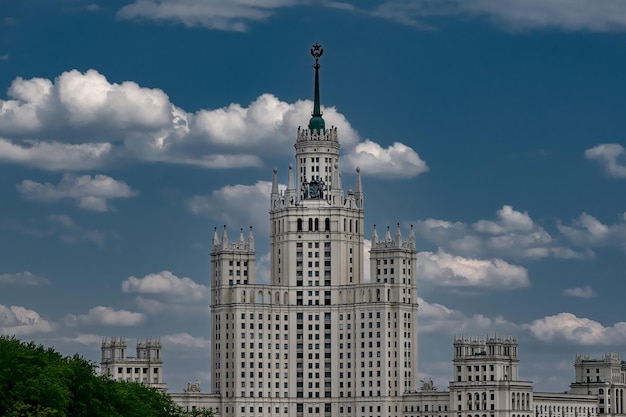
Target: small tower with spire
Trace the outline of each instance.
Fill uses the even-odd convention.
[[[406,285],[406,291],[402,296],[403,302],[413,303],[417,303],[417,292],[415,288],[416,270],[415,272],[416,254],[415,236],[412,224],[411,226],[408,239],[403,239],[399,222],[393,235],[390,227],[387,227],[384,239],[379,239],[375,224],[372,236],[370,256],[370,282],[380,283],[401,284]]]
[[[238,284],[242,284],[246,285],[255,283],[255,259],[254,238],[251,226],[246,238],[243,228],[239,230],[238,239],[234,241],[230,241],[228,236],[226,224],[224,226],[220,237],[216,228],[214,229],[212,241],[213,245],[211,253],[212,279],[211,286],[213,290],[222,287],[226,287]]]

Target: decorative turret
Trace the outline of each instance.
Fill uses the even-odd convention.
[[[325,131],[325,124],[320,107],[319,71],[320,66],[318,60],[323,54],[323,48],[317,42],[311,49],[311,54],[315,60],[314,68],[315,70],[315,79],[314,102],[314,107],[311,118],[309,122],[309,129],[312,132],[317,132],[319,135]]]
[[[361,176],[360,171],[360,167],[356,167],[356,178],[355,193],[355,197],[357,205],[357,207],[362,208],[364,207]]]

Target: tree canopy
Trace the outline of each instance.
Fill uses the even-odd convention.
[[[132,382],[115,381],[96,374],[94,364],[77,355],[65,357],[54,350],[31,342],[25,343],[14,337],[0,336],[0,416],[15,417],[180,417],[188,415],[166,394],[156,389]],[[209,416],[210,412],[203,412],[193,414]]]

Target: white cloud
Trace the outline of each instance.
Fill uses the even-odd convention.
[[[103,336],[98,335],[94,334],[79,334],[72,337],[62,337],[61,340],[66,343],[78,344],[86,346],[90,346],[99,348],[102,342]]]
[[[258,258],[255,263],[255,282],[258,284],[270,284],[271,278],[270,267],[271,269],[271,262],[270,253],[268,252]]]
[[[617,343],[623,343],[626,336],[626,322],[619,322],[610,327],[606,327],[599,322],[586,318],[580,318],[570,313],[561,313],[535,320],[531,324],[523,326],[527,329],[538,339],[544,341],[551,341],[559,339],[564,339],[571,343],[579,345],[607,345]]]
[[[497,213],[498,221],[491,221],[483,220],[476,222],[473,226],[474,229],[479,232],[496,235],[512,232],[525,232],[532,231],[535,225],[533,221],[529,216],[527,212],[522,212],[514,210],[511,205],[504,205]]]
[[[504,205],[501,209],[497,211],[495,220],[480,220],[470,225],[460,222],[452,222],[444,220],[432,219],[421,220],[414,223],[416,232],[426,239],[434,242],[445,251],[458,254],[466,257],[496,257],[516,259],[539,259],[549,257],[568,259],[586,259],[592,257],[593,253],[588,250],[577,251],[562,245],[557,238],[552,237],[544,228],[534,222],[527,212],[521,212],[508,205]]]
[[[475,314],[470,317],[465,315],[459,311],[451,309],[441,304],[435,303],[430,303],[419,297],[419,326],[418,328],[420,333],[443,333],[447,334],[456,333],[471,333],[475,334],[485,332],[490,332],[516,329],[519,327],[500,316],[494,318],[490,318],[480,314]]]
[[[121,309],[116,311],[113,307],[97,306],[93,308],[86,314],[76,316],[74,315],[68,315],[66,318],[66,324],[70,326],[78,324],[85,325],[121,326],[133,326],[142,323],[145,319],[145,315],[141,313],[133,312]]]
[[[585,158],[598,161],[609,175],[616,178],[626,178],[626,150],[622,145],[614,143],[610,143],[606,144],[601,144],[589,149],[585,150]]]
[[[193,336],[187,333],[182,332],[180,333],[166,335],[161,338],[165,348],[174,347],[178,347],[186,349],[199,350],[205,350],[210,348],[211,342],[207,339],[203,337]]]
[[[10,274],[10,273],[0,274],[0,285],[32,286],[38,286],[45,285],[49,284],[49,280],[44,277],[38,276],[28,271],[23,272]]]
[[[346,154],[342,158],[343,163],[348,166],[353,168],[360,167],[364,175],[376,175],[391,178],[409,178],[414,177],[429,170],[426,164],[413,149],[401,143],[397,142],[385,149],[378,144],[368,139],[363,142],[359,143]]]
[[[25,180],[18,184],[17,188],[23,199],[32,201],[49,202],[54,202],[65,198],[69,198],[77,200],[79,207],[87,210],[98,211],[105,211],[110,210],[106,200],[117,198],[128,198],[137,194],[125,182],[116,180],[106,175],[96,175],[92,177],[88,175],[79,176],[75,176],[71,174],[65,174],[59,183],[55,185],[48,183],[40,183],[29,180]]]
[[[557,224],[559,230],[568,240],[574,244],[585,247],[590,246],[601,246],[614,245],[626,249],[626,212],[621,214],[619,222],[611,225],[604,224],[594,217],[586,213],[582,213],[579,218],[573,221],[571,226],[565,225],[560,222]]]
[[[8,307],[0,304],[0,333],[7,335],[24,336],[40,333],[46,333],[54,330],[53,324],[48,321],[43,319],[36,311],[27,309],[21,306],[12,306]]]
[[[22,164],[47,170],[85,170],[112,166],[121,162],[143,161],[193,165],[216,169],[263,166],[265,156],[291,155],[299,126],[306,126],[313,105],[310,99],[287,103],[270,94],[262,94],[246,107],[236,103],[217,109],[201,109],[193,113],[187,112],[171,103],[168,96],[160,89],[142,87],[131,81],[114,84],[94,69],[82,73],[75,70],[64,72],[53,81],[40,78],[14,80],[8,92],[10,99],[0,101],[0,162]],[[397,143],[385,149],[370,140],[360,143],[360,137],[344,116],[333,107],[324,107],[326,125],[336,127],[349,164],[363,163],[364,172],[393,177],[412,177],[428,168],[412,148]],[[83,203],[84,208],[103,209],[103,202],[90,198]]]
[[[359,9],[360,12],[395,21],[399,23],[419,27],[426,27],[429,19],[436,16],[445,16],[456,15],[486,18],[510,30],[526,30],[552,28],[567,31],[590,31],[594,32],[621,31],[626,30],[626,8],[621,0],[605,0],[600,2],[593,0],[527,0],[523,1],[513,0],[429,0],[417,2],[402,0],[391,0],[380,4],[369,10]]]
[[[244,185],[240,184],[225,186],[212,192],[211,195],[205,196],[196,195],[187,201],[188,209],[195,214],[207,214],[227,225],[239,225],[247,232],[247,228],[252,225],[255,230],[262,230],[261,235],[267,235],[269,231],[268,227],[267,213],[270,207],[271,182],[265,181],[258,181],[253,185]],[[239,238],[239,229],[230,233],[229,239]]]
[[[574,297],[583,298],[593,298],[597,296],[595,292],[589,285],[582,287],[571,288],[563,290],[563,295]]]
[[[273,13],[275,9],[293,6],[299,4],[304,4],[308,2],[295,0],[267,0],[251,2],[246,0],[232,0],[228,1],[212,0],[136,0],[135,2],[125,6],[118,11],[118,16],[127,19],[141,18],[153,20],[170,21],[182,24],[189,27],[202,26],[211,29],[241,32],[247,30],[249,23],[267,20]]]
[[[26,140],[21,143],[15,143],[8,139],[0,137],[0,162],[11,163],[18,163],[51,171],[62,170],[83,170],[103,167],[111,157],[113,146],[109,143],[95,143],[67,144],[54,141],[46,142]],[[0,121],[2,116],[0,112]]]
[[[161,271],[161,272],[147,275],[142,278],[138,278],[133,276],[122,282],[122,291],[125,293],[134,293],[141,294],[158,295],[171,300],[176,300],[185,302],[205,300],[208,294],[208,289],[206,286],[199,284],[187,277],[180,278],[169,271]]]
[[[440,249],[437,253],[427,252],[419,252],[417,256],[417,276],[441,286],[462,288],[507,290],[525,287],[529,286],[528,271],[523,267],[511,264],[501,259],[482,260],[465,258],[449,254]]]

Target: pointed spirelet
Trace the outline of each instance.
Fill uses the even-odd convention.
[[[388,225],[387,227],[385,239],[387,241],[392,241],[390,230],[390,228]]]
[[[294,186],[293,169],[293,165],[290,163],[288,167],[289,171],[288,180],[288,188],[287,186],[288,191],[291,191],[295,189]]]
[[[222,243],[225,247],[228,243],[227,228],[225,224],[224,226],[222,236]]]
[[[252,250],[254,249],[254,241],[253,228],[251,225],[249,229],[248,241],[249,249]]]
[[[371,240],[372,245],[376,243],[377,243],[378,239],[377,231],[375,223],[373,226],[373,230]]]
[[[356,178],[355,193],[355,197],[357,204],[358,208],[363,208],[364,206],[362,187],[361,176],[360,171],[360,167],[356,166]]]
[[[395,237],[396,243],[400,243],[402,240],[402,236],[400,227],[400,223],[397,223],[397,225]]]
[[[410,242],[415,243],[415,241],[416,239],[413,225],[411,223],[409,237]]]
[[[245,241],[243,232],[243,228],[240,228],[239,241],[239,243],[243,244]]]
[[[219,239],[217,229],[218,228],[214,227],[214,231],[213,236],[212,243],[214,247],[218,245],[219,243]]]
[[[271,193],[273,197],[275,195],[278,196],[278,175],[277,177],[278,169],[275,167],[274,166],[273,173],[272,188]]]

